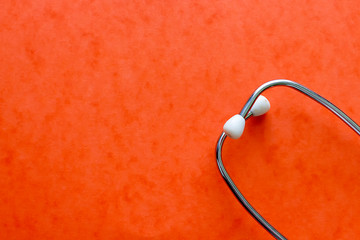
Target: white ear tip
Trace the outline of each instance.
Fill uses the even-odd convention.
[[[237,114],[232,117],[224,124],[223,129],[227,136],[228,136],[231,138],[235,139],[239,138],[242,134],[244,130],[245,124],[245,119],[241,116],[238,114]]]
[[[270,103],[267,98],[261,95],[260,95],[255,102],[252,107],[250,111],[252,112],[253,116],[259,116],[265,114],[270,108]]]

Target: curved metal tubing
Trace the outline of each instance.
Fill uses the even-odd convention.
[[[355,123],[354,121],[338,108],[327,100],[316,93],[305,87],[295,82],[289,80],[281,79],[277,80],[270,81],[260,86],[251,96],[241,111],[240,115],[247,119],[252,116],[250,110],[255,101],[262,92],[271,87],[278,86],[285,86],[293,88],[306,95],[319,103],[331,111],[355,131],[360,136],[360,126]],[[216,150],[216,158],[218,167],[221,174],[228,186],[239,201],[242,205],[252,216],[259,223],[275,238],[279,240],[286,240],[286,238],[281,234],[262,217],[251,205],[245,198],[236,186],[230,177],[225,168],[222,161],[222,156],[221,156],[223,144],[226,138],[226,134],[223,132],[219,138],[217,143]]]

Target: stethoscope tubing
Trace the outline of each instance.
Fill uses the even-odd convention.
[[[360,135],[360,126],[353,121],[353,120],[337,107],[333,104],[321,96],[309,89],[293,81],[282,79],[270,81],[262,85],[257,89],[255,91],[248,100],[239,114],[246,119],[245,120],[251,117],[250,109],[260,94],[269,88],[277,86],[285,86],[290,87],[306,95],[315,101],[319,103],[328,109],[336,115],[359,135]],[[230,177],[225,168],[222,161],[222,147],[227,135],[223,132],[220,136],[217,143],[216,150],[216,159],[219,170],[223,178],[235,196],[241,204],[259,224],[267,230],[275,239],[282,240],[286,240],[286,238],[270,224],[256,211],[239,190],[235,184]]]

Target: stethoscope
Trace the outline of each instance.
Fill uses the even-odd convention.
[[[355,123],[354,121],[338,108],[330,102],[321,96],[307,88],[295,82],[288,80],[281,79],[270,81],[260,86],[251,96],[244,106],[240,113],[235,115],[228,120],[223,127],[223,132],[217,142],[216,153],[217,164],[220,172],[228,186],[242,205],[252,216],[263,227],[275,238],[279,240],[286,240],[286,238],[281,234],[258,213],[244,197],[230,177],[223,164],[221,154],[223,144],[227,136],[234,139],[241,137],[245,126],[245,121],[252,116],[259,116],[266,113],[270,108],[270,103],[265,97],[260,94],[270,87],[279,86],[285,86],[293,88],[313,99],[331,111],[355,131],[360,136],[360,126]]]

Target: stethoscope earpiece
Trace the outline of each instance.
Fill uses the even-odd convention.
[[[281,79],[279,80],[274,80],[261,85],[252,95],[246,103],[240,113],[235,115],[228,120],[223,127],[223,131],[217,143],[216,150],[216,158],[218,167],[220,172],[228,186],[245,209],[275,238],[279,240],[285,240],[287,239],[273,227],[258,213],[244,197],[230,177],[223,164],[221,153],[223,144],[227,136],[234,139],[240,138],[243,133],[245,126],[245,121],[252,116],[259,116],[266,113],[270,108],[270,103],[264,96],[260,95],[262,92],[271,87],[278,86],[285,86],[293,88],[313,99],[328,109],[337,116],[350,127],[360,136],[360,126],[355,123],[354,121],[338,108],[327,100],[309,89],[295,82],[288,80]]]
[[[258,116],[262,115],[266,113],[270,110],[270,103],[268,99],[265,96],[261,95],[256,99],[256,100],[252,107],[251,106],[250,113],[254,116]]]
[[[226,134],[228,136],[233,139],[237,139],[240,138],[244,130],[245,126],[245,119],[241,116],[238,114],[237,114],[232,117],[224,124],[223,129],[223,130]]]

